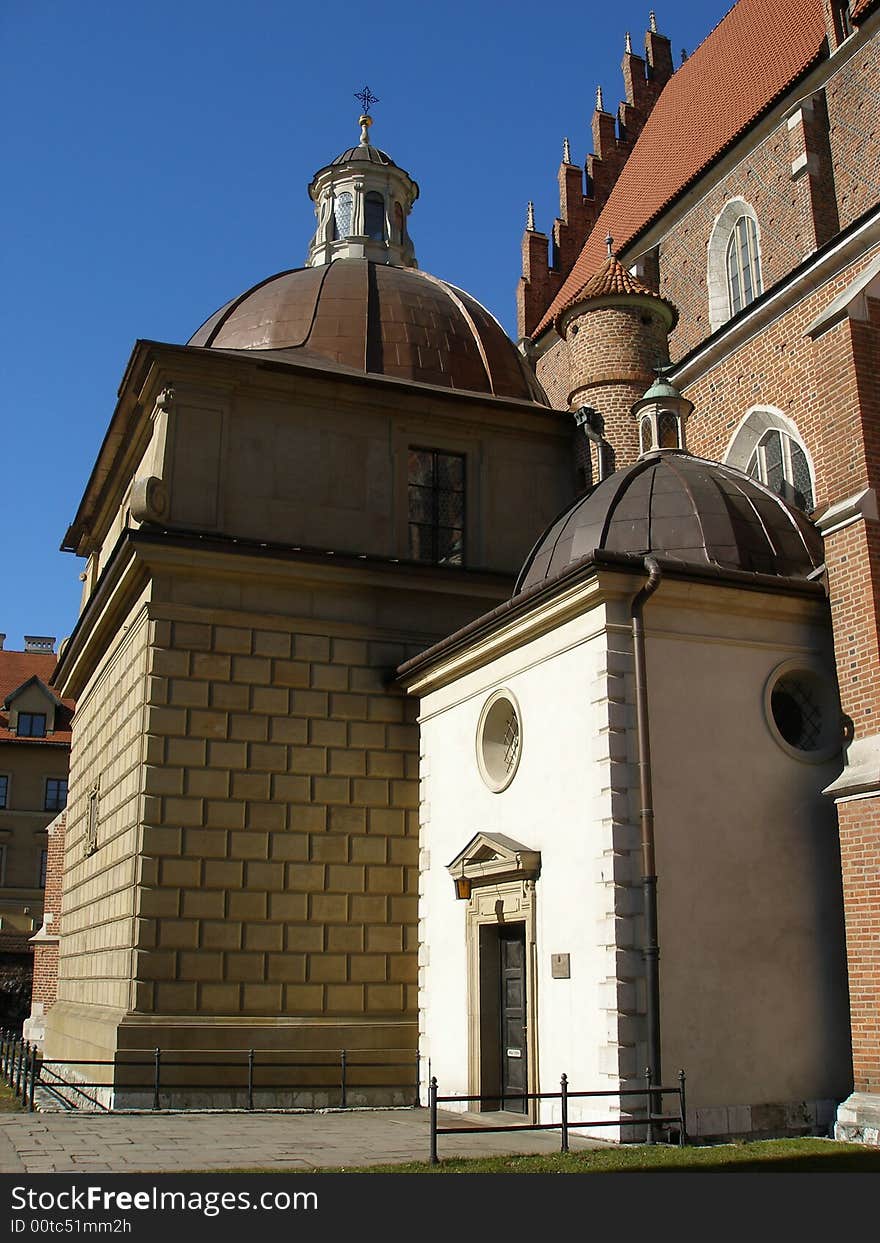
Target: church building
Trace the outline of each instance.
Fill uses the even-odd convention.
[[[679,67],[652,12],[641,56],[622,36],[624,103],[609,113],[599,90],[585,164],[563,142],[559,219],[543,234],[528,206],[516,346],[475,297],[418,269],[410,226],[418,184],[372,141],[367,107],[358,142],[313,176],[316,229],[303,266],[271,276],[214,312],[184,346],[139,340],[126,369],[115,411],[64,546],[86,560],[81,615],[53,675],[56,694],[75,701],[55,1003],[46,1016],[45,1054],[69,1063],[151,1050],[419,1053],[422,1080],[543,1121],[556,1115],[527,1097],[570,1086],[614,1091],[688,1071],[691,1132],[702,1137],[824,1131],[875,1142],[880,1138],[880,836],[880,644],[874,586],[880,567],[876,474],[880,464],[880,211],[877,0],[740,0]],[[626,1138],[634,1111],[613,1105],[603,1135]],[[112,1093],[117,1105],[137,1100],[120,1069]],[[272,1103],[325,1104],[317,1079],[313,1090]],[[406,1078],[369,1101],[408,1100]]]

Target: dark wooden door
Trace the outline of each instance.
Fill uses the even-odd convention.
[[[526,1011],[526,981],[525,928],[521,925],[499,929],[500,969],[500,996],[499,1000],[501,1088],[503,1109],[525,1113],[527,1109],[527,1101],[522,1094],[528,1091]]]

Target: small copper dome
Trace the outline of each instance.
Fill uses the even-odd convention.
[[[542,535],[527,559],[516,584],[515,595],[553,577],[596,550],[638,555],[652,554],[690,564],[787,577],[806,578],[823,563],[822,539],[805,514],[741,471],[676,450],[665,450],[645,455],[633,465],[614,473],[572,504]]]
[[[549,404],[532,372],[494,317],[470,295],[424,272],[355,258],[342,258],[323,266],[285,271],[266,279],[214,313],[189,341],[188,345],[233,350],[283,350],[307,358],[316,356],[361,371],[451,388]]]

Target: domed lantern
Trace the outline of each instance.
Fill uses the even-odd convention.
[[[632,413],[638,422],[640,455],[659,450],[669,449],[680,450],[686,449],[685,423],[694,408],[693,404],[676,389],[667,378],[672,367],[660,366],[655,369],[657,378],[653,384],[631,408]]]

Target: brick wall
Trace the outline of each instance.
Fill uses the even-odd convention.
[[[405,645],[330,635],[184,621],[156,621],[150,673],[143,868],[138,908],[143,921],[136,962],[136,1007],[157,1013],[289,1016],[415,1014],[418,806],[416,706],[385,684],[388,672],[408,654]]]
[[[847,949],[853,1045],[854,1090],[880,1094],[880,797],[839,803],[838,808],[847,933]]]
[[[35,1013],[46,1014],[56,1000],[58,977],[58,943],[56,939],[61,931],[62,890],[66,820],[67,812],[63,811],[48,827],[47,848],[46,883],[44,897],[44,925],[47,934],[52,940],[34,942],[32,1008]]]

